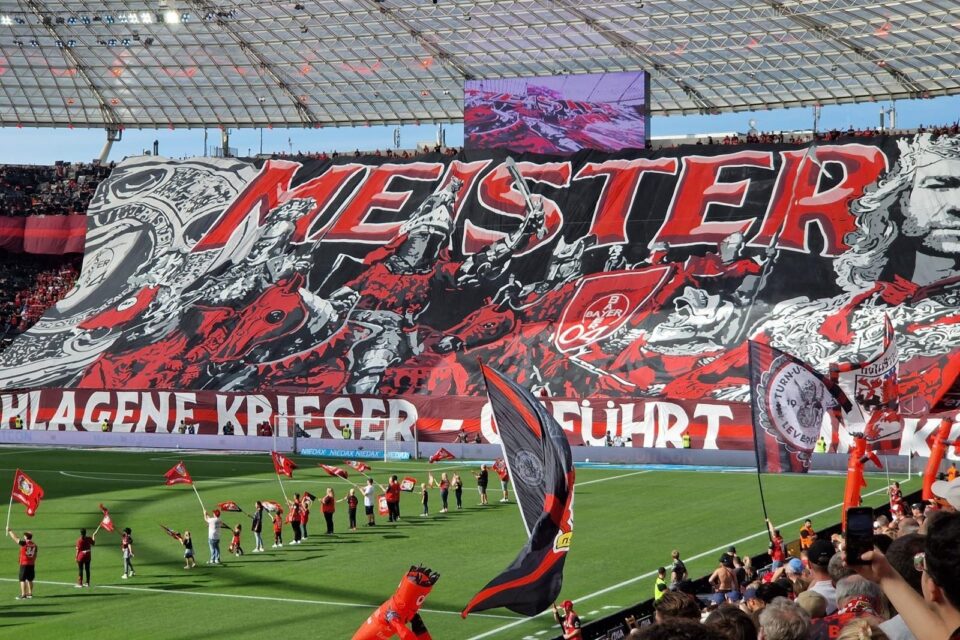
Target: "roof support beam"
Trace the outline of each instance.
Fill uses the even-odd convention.
[[[779,14],[815,34],[823,40],[834,42],[852,52],[865,61],[875,64],[889,74],[903,87],[915,97],[921,97],[925,89],[903,72],[886,63],[882,58],[867,50],[845,37],[835,29],[786,6],[776,0],[763,0],[763,2],[772,8]]]
[[[103,118],[109,128],[115,128],[121,125],[120,121],[104,97],[87,72],[86,68],[72,50],[64,45],[62,51],[64,58],[77,70],[77,74],[84,82],[97,100]],[[49,15],[35,0],[23,0],[30,8],[46,31],[58,41],[65,42],[54,28]]]
[[[227,34],[237,45],[261,70],[265,72],[282,92],[291,100],[304,124],[317,124],[322,122],[300,98],[280,76],[269,61],[261,55],[240,35],[229,21],[218,19],[215,23],[223,33]],[[209,13],[217,14],[220,9],[206,0],[188,0],[187,4],[192,7],[200,16]]]
[[[626,54],[640,61],[646,69],[652,69],[678,86],[698,107],[700,113],[705,114],[719,113],[719,109],[697,90],[681,78],[670,76],[668,67],[643,52],[638,45],[619,35],[604,28],[595,20],[579,9],[576,3],[570,0],[556,0],[556,4],[561,5],[564,9],[578,18],[592,30]]]

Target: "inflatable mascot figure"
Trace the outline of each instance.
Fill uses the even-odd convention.
[[[389,640],[396,635],[401,640],[431,640],[431,636],[418,612],[440,575],[423,566],[411,566],[393,595],[380,606],[363,624],[353,636],[353,640]],[[410,629],[405,625],[410,624]]]

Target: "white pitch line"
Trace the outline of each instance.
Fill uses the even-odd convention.
[[[582,602],[656,575],[656,570],[654,570],[572,600],[575,602]],[[768,535],[768,531],[764,530],[751,535],[722,545],[688,558],[685,562],[691,562],[697,560],[760,536]],[[466,640],[479,640],[496,635],[506,630],[533,620],[550,612],[549,610],[534,616],[520,619],[516,621],[471,637]],[[802,522],[807,519],[830,511],[843,506],[843,503],[834,505],[781,524],[782,527]],[[867,497],[888,491],[886,485],[882,488],[862,495]],[[902,481],[903,485],[911,479],[907,479]]]
[[[651,473],[653,470],[646,470],[624,474],[598,479],[582,482],[575,482],[575,487],[580,487],[588,485],[617,479],[627,477]]]
[[[374,609],[379,605],[374,604],[287,598],[198,591],[170,590],[159,588],[126,586],[122,585],[96,585],[91,589],[102,589],[137,592],[161,593],[165,594],[208,597],[301,604]],[[37,581],[36,584],[69,587],[74,588],[76,583],[48,581]],[[430,613],[461,616],[459,611],[436,610],[423,608],[419,611]],[[516,616],[493,614],[470,614],[479,617],[514,620]],[[1,582],[18,582],[18,579],[6,578],[0,578]]]

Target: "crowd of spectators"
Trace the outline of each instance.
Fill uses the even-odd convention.
[[[330,160],[342,157],[381,157],[393,159],[408,159],[417,158],[429,155],[441,155],[452,156],[458,154],[462,149],[454,147],[446,147],[438,144],[433,146],[427,145],[413,149],[407,149],[397,150],[388,148],[384,150],[379,149],[364,151],[357,149],[353,152],[310,152],[298,151],[294,153],[275,153],[270,156],[274,159],[284,159],[288,158],[305,159]]]
[[[114,165],[104,166],[93,163],[58,163],[52,166],[32,166],[0,165],[0,216],[64,215],[85,214],[89,203],[98,185],[109,173]]]
[[[874,524],[874,550],[863,555],[861,564],[847,563],[842,535],[819,538],[808,520],[801,531],[802,550],[789,558],[785,548],[770,557],[784,557],[763,570],[755,573],[746,558],[741,561],[733,547],[723,555],[710,579],[715,591],[710,595],[696,595],[678,551],[673,552],[672,563],[661,569],[655,590],[654,623],[640,629],[628,618],[629,639],[669,640],[867,640],[960,640],[960,512],[960,479],[935,483],[934,492],[937,497],[933,504],[920,503],[893,513],[893,519],[879,517]]]
[[[0,340],[4,345],[15,336],[23,332],[35,323],[47,309],[64,297],[72,288],[79,274],[81,256],[39,256],[28,254],[16,254],[0,253]]]
[[[875,128],[861,128],[833,129],[816,133],[808,132],[762,132],[752,131],[745,134],[730,134],[720,137],[708,136],[697,141],[696,145],[720,145],[763,144],[804,144],[816,140],[820,142],[829,142],[844,138],[871,138],[889,135],[904,135],[918,133],[930,133],[934,135],[955,135],[960,134],[960,122],[956,122],[950,125],[927,127],[921,125],[915,130],[895,130]]]

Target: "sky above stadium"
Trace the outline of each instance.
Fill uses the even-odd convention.
[[[245,129],[231,131],[230,145],[242,156],[267,153],[372,150],[394,148],[395,127],[311,129]],[[103,130],[61,129],[1,128],[0,133],[0,164],[51,164],[56,161],[88,161],[99,156],[105,137]],[[911,129],[923,125],[954,123],[960,116],[960,95],[926,100],[868,103],[853,105],[827,106],[822,109],[819,130],[874,127],[879,125],[881,108],[896,107],[898,128]],[[809,130],[813,124],[813,109],[794,109],[699,116],[651,117],[652,137],[749,131],[751,119],[759,131],[785,130]],[[177,158],[203,155],[205,150],[204,130],[128,130],[113,147],[109,160],[118,161],[126,156],[137,155],[152,149],[154,141],[158,141],[160,155]],[[400,148],[407,149],[436,143],[438,127],[434,125],[400,126]],[[444,125],[446,145],[457,147],[463,144],[463,126]],[[220,145],[220,131],[208,128],[206,138],[207,150]]]

